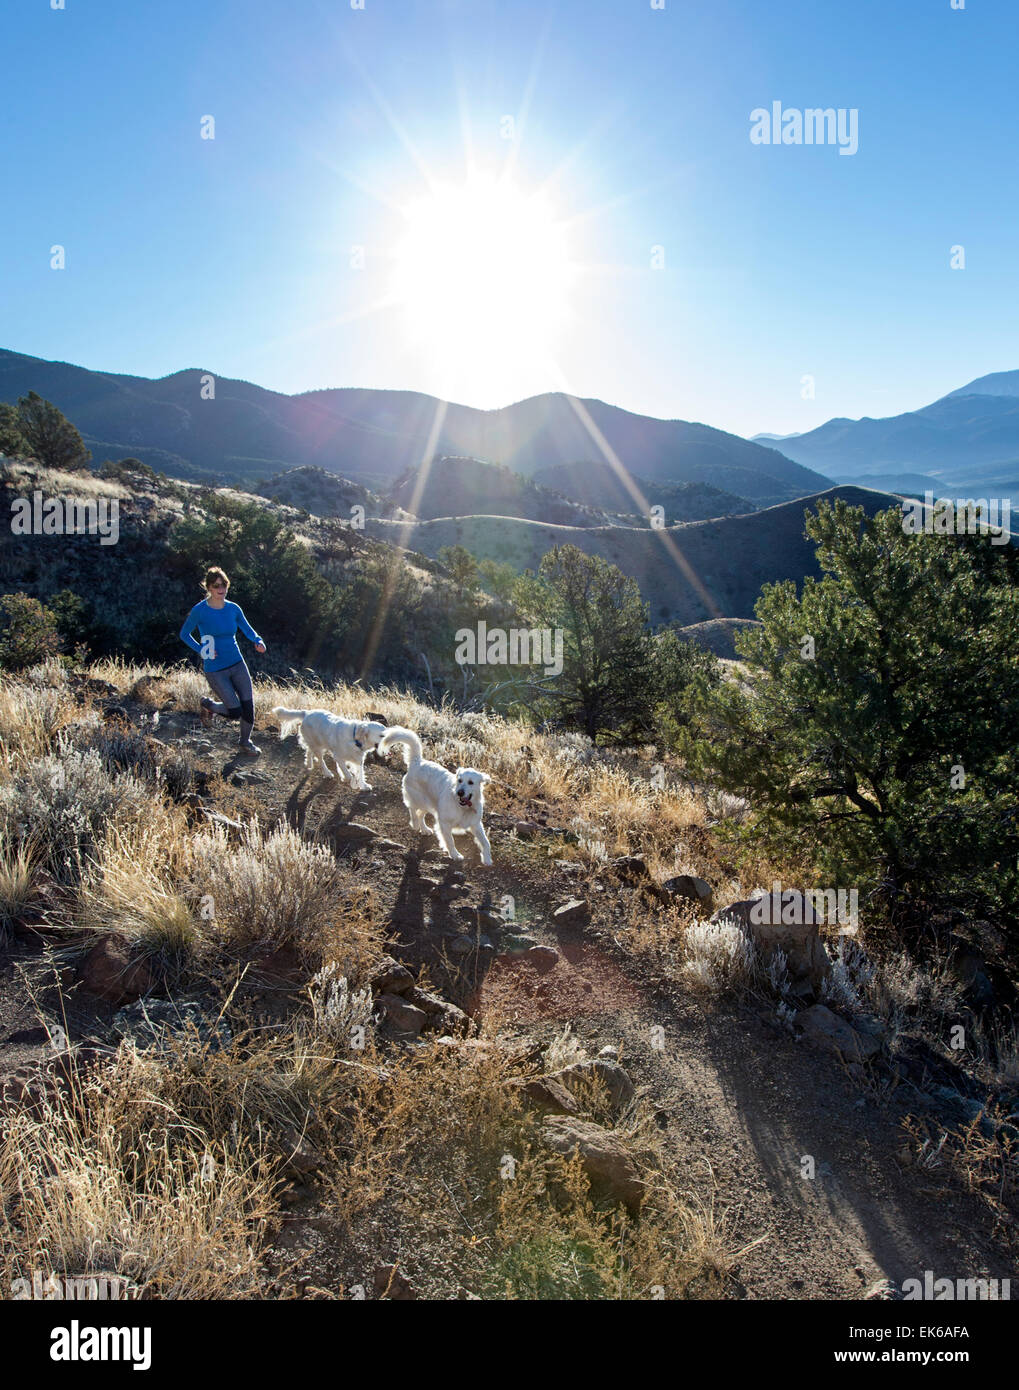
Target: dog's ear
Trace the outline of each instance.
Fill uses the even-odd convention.
[[[492,779],[491,775],[482,771],[480,774],[480,779],[482,783],[489,783]]]

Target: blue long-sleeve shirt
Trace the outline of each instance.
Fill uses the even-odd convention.
[[[208,671],[223,670],[243,660],[235,637],[238,629],[256,646],[263,639],[252,629],[239,605],[227,600],[221,609],[211,607],[204,599],[194,606],[185,620],[180,633],[181,640],[203,658],[203,670]],[[197,627],[202,641],[197,641],[192,634]]]

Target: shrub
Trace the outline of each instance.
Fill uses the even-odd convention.
[[[56,754],[34,759],[0,789],[0,828],[15,845],[38,843],[39,865],[62,884],[78,884],[87,861],[98,858],[109,822],[123,818],[145,823],[153,814],[152,790],[131,775],[111,776],[97,749],[77,750],[60,735]]]
[[[265,837],[254,822],[246,829],[242,845],[233,849],[222,827],[204,833],[195,839],[191,886],[200,898],[210,900],[211,923],[225,941],[236,945],[270,950],[293,944],[312,953],[319,944],[318,938],[337,914],[340,894],[340,871],[327,846],[306,844],[292,827],[281,825]]]
[[[1016,919],[1019,914],[1019,827],[1015,799],[1015,730],[1019,725],[1019,667],[1013,646],[1019,622],[1019,554],[977,535],[905,534],[902,510],[894,507],[869,519],[839,499],[807,515],[806,534],[815,541],[823,578],[805,580],[801,597],[792,581],[766,586],[755,610],[761,627],[737,635],[736,646],[751,668],[746,678],[710,686],[699,678],[694,687],[695,727],[680,737],[694,772],[749,800],[757,813],[745,833],[772,854],[795,853],[807,845],[826,883],[851,884],[869,895],[910,935],[918,936],[935,905]]]
[[[19,671],[57,655],[61,647],[56,615],[35,598],[20,592],[4,595],[0,600],[0,666],[8,670]]]

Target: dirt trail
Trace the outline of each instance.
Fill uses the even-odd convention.
[[[369,794],[305,773],[300,747],[264,729],[256,735],[264,751],[258,763],[235,764],[223,729],[206,734],[192,716],[168,712],[154,732],[164,743],[185,745],[205,773],[222,772],[227,787],[215,810],[272,824],[282,816],[364,867],[365,879],[387,908],[395,951],[427,971],[450,996],[524,1034],[549,1037],[568,1023],[592,1054],[608,1043],[616,1046],[702,1207],[712,1207],[729,1247],[747,1248],[735,1271],[733,1293],[753,1298],[855,1298],[880,1277],[901,1281],[932,1269],[938,1277],[1008,1277],[1017,1263],[1004,1233],[994,1234],[986,1206],[948,1183],[942,1174],[903,1166],[901,1120],[911,1107],[907,1087],[882,1097],[852,1081],[831,1057],[816,1051],[750,1007],[711,1003],[650,977],[613,942],[612,895],[510,835],[506,812],[518,817],[526,807],[506,804],[504,789],[489,797],[494,868],[481,869],[473,842],[464,840],[465,862],[453,866],[438,852],[436,839],[411,833],[400,795],[401,767],[368,760]],[[510,950],[501,927],[470,928],[470,909],[497,909],[507,895],[513,898],[517,929],[560,952],[555,966],[543,975]],[[593,919],[581,927],[554,928],[552,910],[575,892],[590,897]],[[25,1010],[10,1003],[18,983],[9,969],[0,980],[0,1022],[27,1027]],[[491,946],[454,965],[448,948],[465,929],[491,938]],[[396,844],[351,846],[343,826],[358,820]],[[6,1070],[11,1044],[0,1044]]]
[[[444,932],[464,927],[450,911],[458,906],[495,906],[512,895],[518,924],[537,942],[557,948],[560,961],[544,976],[502,948],[499,930],[487,930],[496,949],[486,963],[477,962],[467,1004],[525,1032],[557,1032],[567,1022],[591,1052],[614,1043],[704,1205],[711,1204],[737,1248],[752,1246],[740,1260],[736,1280],[746,1296],[757,1298],[855,1298],[881,1277],[899,1282],[929,1269],[954,1277],[1009,1276],[1017,1263],[1005,1240],[994,1237],[986,1207],[931,1173],[904,1165],[902,1119],[912,1108],[907,1086],[883,1098],[856,1083],[830,1058],[749,1008],[708,1003],[676,988],[664,990],[614,944],[607,914],[612,895],[588,891],[594,886],[521,849],[498,813],[523,814],[525,806],[506,806],[498,791],[488,798],[494,868],[482,869],[473,842],[463,837],[464,864],[453,866],[437,852],[435,839],[412,834],[400,795],[401,767],[368,760],[368,795],[305,775],[299,748],[265,733],[258,800],[270,817],[300,809],[303,828],[343,847],[341,825],[355,818],[408,849],[369,855],[370,883],[392,902],[396,944],[408,959],[434,967]],[[552,926],[552,910],[574,893],[590,896],[593,920],[582,928]],[[464,872],[466,893],[449,904],[435,900],[458,869]]]

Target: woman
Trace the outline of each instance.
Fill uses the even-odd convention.
[[[212,567],[207,571],[204,582],[207,597],[192,608],[180,631],[181,640],[202,657],[204,673],[214,693],[220,696],[221,703],[203,696],[199,713],[204,726],[210,727],[214,715],[240,720],[239,752],[256,759],[261,751],[250,739],[254,721],[252,680],[235,638],[239,628],[260,653],[265,653],[266,647],[260,636],[252,629],[238,604],[226,600],[230,580],[220,567]],[[192,634],[197,627],[201,637],[200,643]]]

